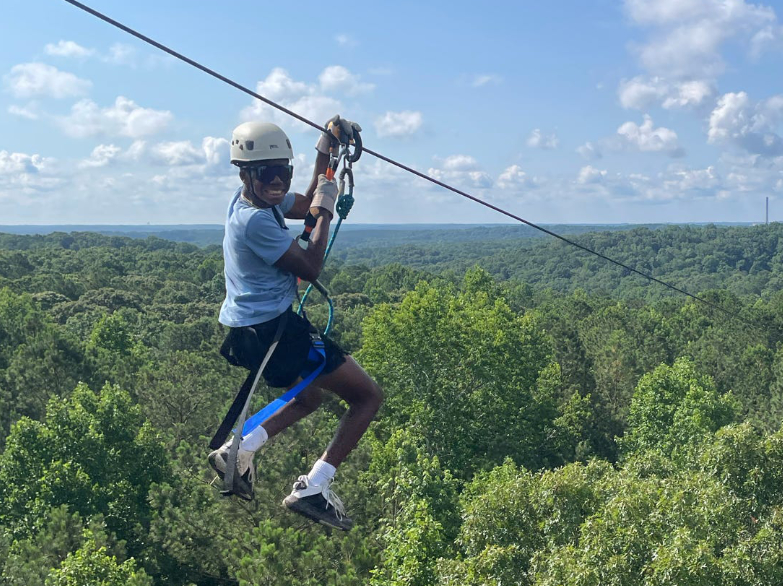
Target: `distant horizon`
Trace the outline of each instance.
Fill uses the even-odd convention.
[[[763,222],[767,196],[772,217],[783,221],[783,101],[778,81],[783,75],[783,20],[780,7],[749,0],[622,0],[615,2],[497,2],[445,11],[440,3],[411,3],[402,44],[397,26],[378,26],[399,19],[400,4],[368,3],[351,5],[349,30],[327,30],[318,11],[303,11],[298,3],[265,4],[261,38],[256,3],[188,3],[186,27],[180,4],[142,0],[129,3],[101,1],[94,8],[141,32],[314,124],[308,125],[69,5],[36,0],[15,4],[0,22],[0,222],[16,225],[151,225],[161,219],[196,225],[223,223],[228,202],[241,184],[229,151],[233,128],[249,120],[275,122],[286,132],[292,147],[292,191],[305,193],[311,181],[318,128],[337,113],[360,124],[365,153],[353,166],[356,182],[351,222],[403,224],[425,222],[506,222],[496,214],[500,208],[540,224],[572,226],[662,224]],[[239,49],[235,42],[204,42],[201,26],[215,39],[263,39],[263,51]],[[444,183],[492,206],[487,208],[442,189]],[[388,162],[392,159],[415,171],[419,178]]]
[[[223,224],[192,223],[166,224],[110,224],[0,224],[0,231],[6,228],[47,228],[62,227],[91,228],[106,227],[141,228],[223,228]],[[574,226],[611,226],[634,225],[642,226],[650,225],[757,225],[767,223],[763,221],[691,221],[676,222],[652,221],[649,222],[537,222],[538,225],[547,226],[557,225]],[[498,223],[481,222],[475,223],[456,223],[408,222],[370,223],[356,222],[342,225],[342,229],[363,226],[417,226],[450,227],[454,226],[465,227],[487,227],[524,226],[528,225],[518,222]]]

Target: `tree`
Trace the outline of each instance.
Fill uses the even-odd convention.
[[[697,373],[694,365],[690,360],[683,358],[676,361],[673,366],[662,365],[641,379],[634,393],[628,418],[629,426],[625,436],[619,440],[623,452],[627,455],[653,449],[659,450],[669,457],[677,457],[680,452],[687,452],[690,445],[709,437],[718,429],[732,421],[738,408],[736,401],[730,394],[720,395],[711,379]]]
[[[138,568],[135,560],[129,559],[121,563],[107,551],[106,546],[98,546],[91,538],[82,547],[74,552],[69,554],[60,567],[52,571],[46,579],[45,586],[82,586],[88,584],[92,586],[153,586],[153,581],[144,570]]]
[[[405,296],[398,308],[381,304],[364,323],[365,343],[358,357],[384,389],[387,398],[383,419],[387,427],[408,427],[427,439],[429,453],[438,455],[445,467],[461,478],[469,478],[474,471],[497,464],[507,456],[535,467],[543,464],[542,449],[547,447],[547,435],[558,414],[553,397],[537,395],[538,374],[550,363],[550,350],[545,336],[532,315],[516,316],[500,296],[492,296],[482,289],[471,288],[470,284],[483,278],[478,270],[466,276],[466,291],[462,293],[444,287],[438,288],[424,282]]]
[[[145,547],[151,512],[147,498],[151,485],[167,477],[168,460],[161,444],[149,425],[145,423],[138,406],[133,405],[128,394],[108,384],[97,394],[81,383],[66,400],[51,400],[43,422],[23,418],[13,426],[5,451],[0,456],[0,522],[15,540],[37,534],[49,508],[67,504],[71,510],[86,518],[99,514],[103,515],[108,530],[127,543],[130,555],[138,555]]]

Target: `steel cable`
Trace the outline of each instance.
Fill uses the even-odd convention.
[[[755,328],[761,328],[767,331],[766,327],[743,318],[721,306],[625,264],[556,233],[458,189],[370,149],[365,146],[363,150],[368,154],[473,201],[575,247],[686,296]],[[273,107],[320,131],[324,131],[323,127],[230,79],[135,30],[75,0],[64,0],[68,3],[102,20],[192,66]]]

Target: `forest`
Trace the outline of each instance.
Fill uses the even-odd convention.
[[[220,246],[82,232],[36,235],[0,234],[0,584],[4,586],[151,585],[449,585],[710,585],[763,586],[783,581],[783,224],[757,226],[659,226],[568,234],[574,241],[709,301],[685,297],[561,242],[493,228],[453,238],[361,234],[338,244],[321,277],[337,306],[333,336],[384,388],[385,403],[366,436],[338,472],[336,487],[356,524],[349,533],[330,532],[288,512],[280,504],[298,475],[306,471],[325,448],[346,405],[331,397],[320,410],[268,443],[257,456],[256,498],[249,503],[222,498],[207,462],[208,443],[246,373],[228,364],[217,352],[227,332],[216,320],[225,290]],[[314,295],[307,314],[323,328],[327,306]],[[257,406],[278,395],[275,389],[260,388]]]

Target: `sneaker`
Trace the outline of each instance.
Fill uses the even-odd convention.
[[[246,500],[252,500],[254,495],[253,490],[256,475],[253,460],[254,456],[254,452],[247,451],[240,448],[238,451],[237,464],[237,470],[239,477],[235,479],[235,486],[241,491],[234,494]],[[230,439],[218,449],[213,451],[209,454],[208,459],[210,465],[222,481],[225,477],[230,449],[233,440]]]
[[[312,520],[327,526],[345,531],[351,530],[353,524],[352,520],[346,515],[344,505],[338,496],[331,490],[329,482],[321,486],[312,484],[306,475],[301,475],[294,484],[292,493],[284,499],[283,503],[287,508]]]

